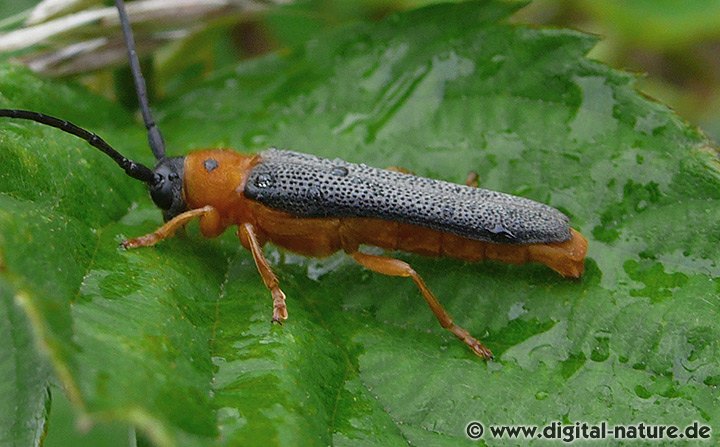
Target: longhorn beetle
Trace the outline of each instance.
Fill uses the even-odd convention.
[[[486,359],[492,358],[491,351],[454,322],[419,275],[405,262],[389,257],[363,253],[358,248],[362,244],[432,256],[446,256],[471,262],[490,259],[516,264],[533,261],[542,263],[565,277],[578,277],[583,273],[587,242],[581,234],[569,226],[567,217],[554,208],[528,199],[493,191],[415,176],[398,169],[382,169],[273,148],[255,155],[248,155],[225,149],[198,150],[183,157],[166,157],[163,138],[152,116],[129,22],[123,1],[116,0],[136,89],[150,147],[157,161],[154,170],[126,158],[97,135],[66,121],[40,113],[22,110],[0,109],[0,116],[35,121],[75,135],[112,158],[128,175],[147,184],[153,201],[162,211],[165,223],[152,233],[122,242],[124,248],[149,247],[169,237],[193,219],[199,219],[200,233],[209,238],[219,236],[228,226],[237,225],[240,243],[251,252],[260,275],[273,300],[272,322],[280,323],[287,319],[286,298],[262,250],[263,245],[268,242],[306,256],[323,257],[342,249],[364,268],[386,275],[411,278],[442,326],[467,344],[474,353]]]

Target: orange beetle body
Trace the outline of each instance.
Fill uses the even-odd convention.
[[[246,187],[254,169],[265,162],[262,155],[244,155],[230,150],[213,149],[193,152],[182,159],[182,175],[174,175],[174,181],[182,181],[182,186],[175,185],[173,195],[182,194],[180,201],[185,211],[166,214],[167,222],[155,232],[122,243],[127,248],[150,246],[169,236],[192,219],[199,218],[200,231],[207,237],[217,237],[230,226],[237,225],[239,240],[252,254],[261,277],[273,298],[273,321],[280,323],[288,317],[285,294],[262,251],[262,246],[268,242],[306,256],[322,258],[342,249],[362,266],[381,274],[411,278],[442,326],[459,338],[477,355],[487,359],[492,358],[492,352],[462,327],[456,325],[420,276],[405,262],[387,257],[367,254],[358,250],[361,244],[431,256],[445,256],[473,262],[488,259],[517,264],[538,261],[566,277],[578,277],[583,273],[587,242],[581,234],[572,228],[566,228],[567,237],[559,241],[505,244],[459,235],[455,232],[445,231],[396,220],[352,216],[320,217],[307,217],[274,208],[246,196]],[[155,172],[159,172],[167,165],[178,164],[181,159],[163,159]],[[511,200],[533,207],[542,205],[508,195]],[[172,189],[168,182],[165,186],[166,193]],[[362,170],[366,166],[352,165]],[[419,178],[418,182],[433,182]]]
[[[262,246],[268,242],[299,254],[311,257],[325,257],[342,250],[348,253],[356,252],[361,244],[374,246],[389,250],[398,250],[428,256],[442,256],[473,262],[489,259],[514,264],[538,261],[566,277],[579,277],[583,273],[587,242],[579,232],[571,230],[572,238],[563,242],[524,244],[502,244],[476,240],[416,225],[373,218],[350,217],[332,218],[304,218],[271,208],[245,197],[243,192],[250,169],[260,161],[258,155],[244,155],[231,150],[212,149],[193,152],[186,156],[183,188],[185,200],[189,209],[197,209],[207,206],[214,208],[218,214],[209,213],[200,217],[200,228],[203,235],[211,238],[220,235],[229,226],[250,223],[254,228]],[[211,171],[204,167],[207,160],[217,160],[217,167]]]

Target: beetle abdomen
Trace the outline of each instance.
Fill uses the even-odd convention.
[[[494,191],[466,186],[347,162],[339,159],[331,160],[297,152],[270,149],[260,154],[260,162],[252,168],[244,188],[245,196],[266,206],[302,217],[369,217],[418,225],[476,240],[500,243],[524,244],[562,242],[571,238],[567,217],[555,208],[527,199]]]

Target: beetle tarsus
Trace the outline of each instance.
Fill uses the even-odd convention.
[[[156,233],[151,233],[138,237],[129,239],[122,241],[120,245],[125,249],[132,249],[142,247],[147,247],[155,245],[160,239]]]
[[[283,291],[278,287],[276,287],[271,290],[271,292],[273,299],[273,314],[272,321],[275,323],[282,324],[284,320],[288,319],[288,314],[286,304],[286,297]]]
[[[273,301],[273,313],[272,322],[281,324],[288,318],[285,293],[280,289],[277,277],[272,270],[262,251],[262,248],[254,227],[251,223],[246,223],[239,226],[238,231],[238,235],[243,245],[251,251],[256,265],[264,284],[271,293]]]
[[[470,335],[466,330],[451,323],[453,327],[447,328],[447,329],[454,333],[457,337],[461,340],[477,355],[482,358],[486,360],[490,360],[494,359],[494,356],[490,349],[486,347],[483,343],[478,340]]]

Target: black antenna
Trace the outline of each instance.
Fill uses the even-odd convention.
[[[132,161],[123,156],[113,148],[99,136],[67,121],[51,116],[36,112],[12,109],[0,109],[0,117],[30,120],[56,128],[80,138],[112,158],[128,175],[151,185],[155,183],[155,175],[152,170],[141,164]]]
[[[165,145],[163,137],[152,116],[148,103],[148,98],[146,84],[141,71],[131,27],[130,23],[123,0],[115,0],[127,49],[130,66],[144,122],[148,135],[148,141],[151,149],[156,159],[160,160],[165,158]]]

